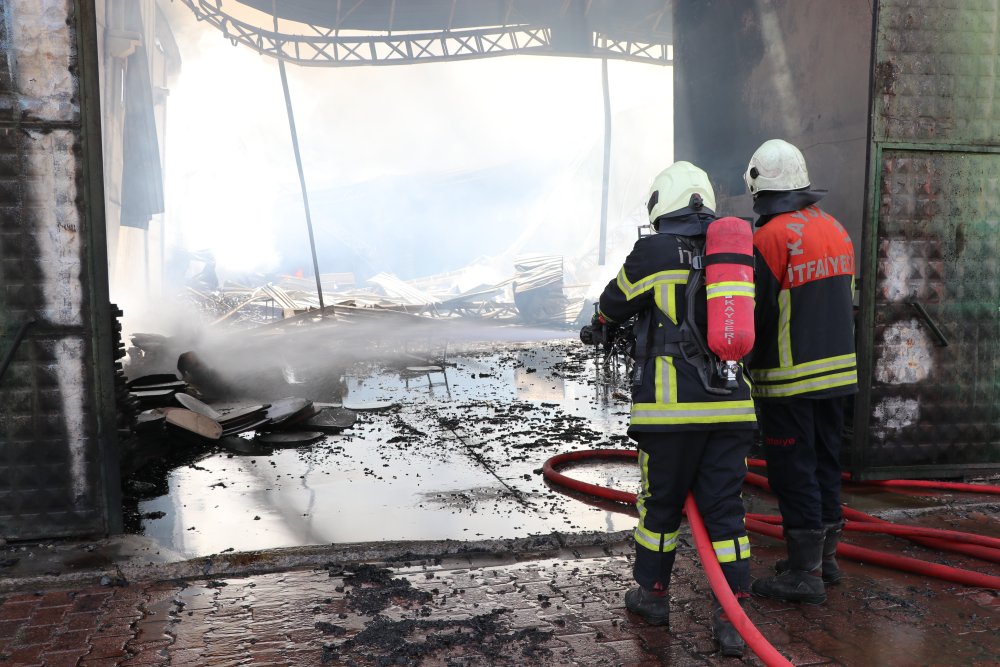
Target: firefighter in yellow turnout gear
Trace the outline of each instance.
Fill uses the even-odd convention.
[[[638,443],[642,487],[637,499],[639,522],[634,532],[636,550],[634,577],[639,586],[625,594],[626,608],[652,624],[666,625],[669,617],[669,587],[685,497],[691,491],[702,513],[718,559],[731,589],[741,599],[748,596],[750,547],[745,527],[741,490],[756,420],[748,381],[740,367],[736,389],[727,391],[704,381],[704,359],[692,354],[692,337],[706,330],[706,295],[704,286],[692,293],[687,284],[693,261],[702,256],[706,227],[716,219],[714,193],[706,173],[689,162],[675,162],[654,179],[648,205],[649,219],[656,233],[639,239],[619,272],[602,293],[594,325],[620,324],[636,315],[635,371],[632,380],[632,408],[628,435]],[[717,641],[725,655],[742,655],[745,645],[716,602],[712,622]],[[688,321],[693,312],[696,328]]]

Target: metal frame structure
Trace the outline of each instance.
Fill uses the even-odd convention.
[[[105,531],[110,535],[123,531],[123,524],[119,442],[116,426],[117,408],[115,400],[115,387],[114,310],[108,300],[109,288],[103,157],[101,134],[102,128],[99,75],[100,62],[97,46],[97,18],[94,4],[85,0],[74,0],[79,73],[81,158],[84,182],[82,187],[83,217],[86,227],[87,250],[85,254],[90,278],[86,286],[90,303],[91,355],[95,362],[91,370],[94,391],[97,434],[100,449],[99,466],[104,501]]]
[[[304,66],[328,67],[381,66],[431,62],[453,61],[513,55],[548,55],[615,59],[651,64],[672,65],[672,45],[628,39],[619,39],[596,32],[591,33],[590,48],[578,52],[554,47],[551,27],[536,25],[506,25],[496,27],[378,35],[342,34],[339,28],[306,24],[312,34],[294,34],[271,30],[237,19],[224,10],[219,0],[182,0],[198,18],[214,26],[235,45],[241,44],[267,56]]]

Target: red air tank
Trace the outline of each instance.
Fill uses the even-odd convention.
[[[751,352],[754,342],[754,304],[753,233],[749,221],[734,217],[725,217],[713,221],[707,228],[704,264],[707,299],[707,341],[709,348],[724,362],[721,371],[728,382],[735,386],[738,361]]]

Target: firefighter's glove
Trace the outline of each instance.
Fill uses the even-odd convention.
[[[591,320],[590,325],[585,326],[581,329],[580,336],[582,342],[588,345],[598,345],[606,343],[606,320],[602,315],[595,313]]]

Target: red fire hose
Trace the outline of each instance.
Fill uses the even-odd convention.
[[[730,589],[711,545],[711,541],[692,495],[688,494],[685,503],[685,513],[691,526],[697,549],[710,584],[728,619],[751,649],[768,667],[792,665],[759,631],[749,619]]]
[[[693,498],[689,495],[685,503],[685,509],[702,563],[712,588],[731,622],[753,651],[769,666],[790,664],[760,633],[751,623],[730,590],[710,545],[710,541]],[[878,532],[906,537],[918,543],[964,553],[1000,563],[1000,540],[962,532],[902,526],[844,507],[845,529],[861,532]],[[837,548],[838,555],[863,562],[934,577],[966,585],[1000,590],[1000,577],[886,553],[840,542]],[[551,482],[576,491],[621,503],[635,504],[635,494],[588,483],[563,475],[556,467],[581,460],[612,459],[634,461],[638,458],[636,450],[598,449],[571,452],[553,456],[543,464],[543,475]],[[930,488],[1000,494],[1000,487],[939,482],[912,483],[916,480],[892,480],[882,486]],[[749,531],[783,539],[780,517],[747,514],[746,526]],[[748,472],[746,482],[770,491],[767,478]],[[757,467],[766,465],[762,460],[750,459],[748,463]]]
[[[948,482],[933,480],[914,480],[898,479],[896,480],[877,480],[858,482],[860,484],[899,488],[916,488],[940,490],[951,490],[965,492],[1000,495],[1000,486],[992,485]],[[766,467],[766,461],[759,459],[747,459],[748,467]],[[846,481],[853,481],[850,473],[844,471],[840,476]]]
[[[927,546],[954,551],[993,562],[1000,562],[1000,539],[963,532],[904,526],[899,526],[845,506],[842,511],[848,520],[844,530],[860,532],[878,532],[907,538]],[[562,486],[602,498],[629,504],[635,504],[635,494],[586,483],[561,474],[555,467],[580,460],[611,459],[634,461],[637,455],[634,450],[603,449],[572,452],[554,456],[543,464],[543,472],[547,479]],[[933,570],[932,576],[969,585],[1000,589],[1000,578],[951,567],[942,566]],[[900,558],[892,555],[874,556],[876,551],[869,549],[858,551],[847,549],[841,554],[845,557],[873,564],[885,564],[885,559]],[[763,529],[768,524],[780,523],[780,517],[748,514],[746,519],[761,529],[754,531],[774,536],[773,531]],[[770,492],[770,485],[765,477],[752,473],[747,473],[747,482]],[[901,570],[913,571],[915,559],[900,560]],[[750,459],[751,465],[762,466],[762,461]],[[977,485],[961,485],[972,488]]]
[[[730,621],[757,656],[769,667],[791,667],[791,663],[773,647],[748,618],[736,599],[725,579],[693,497],[689,494],[685,503],[685,513],[691,525],[697,549],[711,587]],[[555,467],[575,461],[604,458],[635,461],[638,455],[634,450],[602,449],[565,453],[550,458],[543,465],[543,474],[549,480],[567,488],[603,498],[633,505],[636,500],[636,494],[591,484],[561,474]]]
[[[956,531],[940,531],[944,533],[955,533],[966,537],[965,542],[976,540],[976,544],[959,544],[958,540],[930,538],[922,536],[924,529],[897,526],[889,522],[848,507],[842,507],[843,514],[849,521],[845,526],[845,530],[854,530],[857,523],[874,524],[888,528],[885,532],[906,537],[912,541],[933,548],[955,552],[994,562],[1000,562],[1000,551],[992,547],[992,543],[982,546],[983,542],[979,542],[978,537],[988,541],[992,539],[967,533],[960,533]],[[754,473],[747,473],[746,482],[770,492],[770,486],[766,478]],[[965,574],[958,574],[959,579],[943,578],[961,583],[960,579],[965,579]],[[890,526],[894,526],[896,530],[888,530]],[[851,557],[844,553],[845,557]]]
[[[880,486],[902,488],[916,488],[942,490],[952,490],[964,492],[991,494],[1000,494],[1000,486],[991,485],[936,481],[932,480],[900,480],[877,480],[857,482],[862,484]],[[853,481],[849,473],[842,473],[842,478],[848,481]]]

